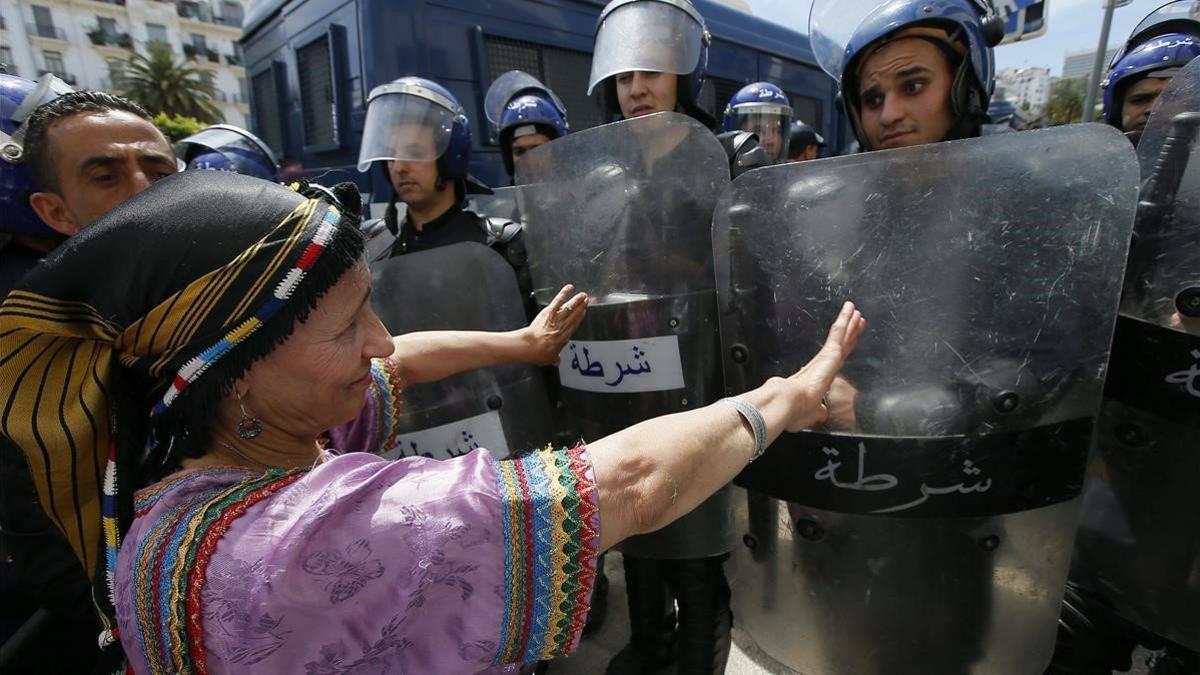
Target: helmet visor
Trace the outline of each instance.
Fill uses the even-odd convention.
[[[453,127],[453,114],[449,109],[429,99],[407,93],[384,93],[370,101],[364,126],[363,138],[358,163],[358,171],[367,171],[373,162],[387,160],[431,162],[442,156],[449,144]]]
[[[743,106],[735,111],[735,124],[737,129],[754,133],[758,136],[760,146],[764,148],[772,161],[777,162],[783,159],[786,155],[791,123],[791,109],[784,106],[774,105],[764,105],[762,106]]]
[[[183,158],[195,153],[192,146],[219,151],[225,148],[233,148],[245,153],[262,155],[270,164],[277,165],[274,153],[260,140],[247,132],[223,126],[214,126],[202,130],[178,142],[175,147],[176,155]]]
[[[1137,25],[1131,33],[1130,42],[1140,42],[1145,39],[1144,35],[1153,34],[1154,30],[1167,22],[1186,21],[1193,24],[1190,31],[1183,30],[1179,27],[1162,27],[1162,32],[1189,32],[1200,36],[1200,0],[1176,0],[1160,7],[1149,14]],[[1123,51],[1129,51],[1127,47]]]
[[[877,12],[882,12],[896,0],[815,0],[810,10],[809,25],[810,42],[816,60],[822,69],[841,86],[844,69],[852,55],[847,54],[848,47],[864,21]]]
[[[488,121],[493,125],[499,125],[501,115],[508,102],[519,93],[528,90],[535,90],[540,95],[551,100],[561,113],[565,114],[565,108],[557,96],[534,77],[522,71],[516,70],[504,73],[492,83],[485,96],[484,110]]]
[[[592,94],[597,84],[612,76],[625,72],[646,71],[684,75],[693,72],[698,64],[705,37],[703,25],[698,19],[681,7],[662,1],[644,0],[619,6],[604,18],[597,29],[588,93]]]

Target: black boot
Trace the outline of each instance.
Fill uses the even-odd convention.
[[[663,576],[663,561],[623,555],[624,569],[630,620],[631,640],[608,664],[605,675],[648,675],[671,664],[675,659],[675,620],[673,604],[668,601],[666,581]]]
[[[725,671],[731,644],[732,613],[730,607],[730,589],[724,574],[723,563],[730,556],[724,555],[708,558],[668,561],[668,579],[679,605],[677,635],[678,675],[719,675]]]
[[[607,599],[609,587],[609,581],[604,569],[605,555],[601,554],[597,560],[597,574],[591,600],[590,607],[585,626],[583,630],[583,636],[588,636],[599,631],[604,623],[607,613]]]

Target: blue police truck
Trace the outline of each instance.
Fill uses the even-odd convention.
[[[527,71],[552,88],[565,103],[573,131],[605,123],[599,100],[586,95],[594,31],[604,0],[263,0],[252,5],[244,27],[243,48],[250,94],[252,130],[286,160],[299,160],[308,176],[331,171],[325,181],[355,179],[365,192],[383,188],[383,175],[359,175],[355,170],[369,90],[406,74],[432,78],[449,88],[466,108],[473,134],[471,173],[492,186],[507,182],[496,141],[483,113],[483,98],[492,79],[513,68]],[[703,101],[708,110],[719,113],[731,96],[746,83],[763,80],[778,84],[790,97],[797,117],[816,127],[839,148],[846,128],[835,105],[836,87],[814,62],[807,36],[714,1],[694,0],[713,36]]]

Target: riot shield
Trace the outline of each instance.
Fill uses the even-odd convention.
[[[501,458],[553,441],[552,411],[541,372],[531,365],[509,365],[469,371],[437,382],[405,386],[398,443],[385,457],[425,456],[440,459],[458,456],[482,446]],[[496,252],[480,244],[462,243],[383,260],[372,265],[373,306],[392,335],[425,330],[469,330],[506,331],[522,327],[527,321],[513,268]]]
[[[1177,75],[1162,92],[1138,146],[1143,181],[1125,288],[1084,503],[1071,579],[1130,621],[1194,650],[1200,650],[1200,444],[1200,245],[1200,172],[1197,137],[1200,126],[1200,61],[1194,60]]]
[[[806,674],[1040,673],[1051,656],[1075,527],[1089,440],[1100,399],[1136,198],[1137,165],[1129,142],[1108,126],[1078,125],[772,167],[748,173],[735,181],[714,212],[714,247],[725,373],[730,392],[797,371],[817,350],[844,299],[858,302],[870,326],[828,397],[831,418],[823,429],[784,435],[734,482],[748,491],[735,496],[735,518],[743,544],[735,548],[732,579],[735,616],[761,647],[776,659]]]
[[[712,211],[719,193],[729,182],[726,155],[711,131],[684,115],[664,113],[611,124],[568,135],[528,153],[516,169],[535,296],[544,305],[563,283],[573,283],[593,297],[586,317],[564,352],[559,369],[560,397],[572,423],[588,439],[598,438],[655,416],[703,406],[717,399],[722,391],[710,233]],[[697,558],[728,552],[732,534],[727,491],[722,491],[684,518],[655,533],[631,539],[620,546],[624,552],[651,558]]]

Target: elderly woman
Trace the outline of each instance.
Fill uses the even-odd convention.
[[[512,334],[442,333],[389,337],[371,308],[354,195],[315,198],[253,178],[218,172],[186,172],[157,183],[63,246],[0,305],[0,430],[25,450],[45,509],[64,530],[83,562],[99,570],[96,598],[111,623],[101,639],[121,648],[136,673],[466,673],[564,655],[576,645],[587,612],[597,554],[628,536],[663,527],[727,482],[781,431],[806,428],[825,417],[821,398],[863,329],[863,319],[847,304],[814,362],[789,379],[776,378],[729,403],[649,421],[573,450],[544,450],[501,462],[481,450],[451,461],[384,460],[370,453],[390,447],[402,384],[513,359],[550,360],[587,302],[564,293],[538,319],[543,329]]]

